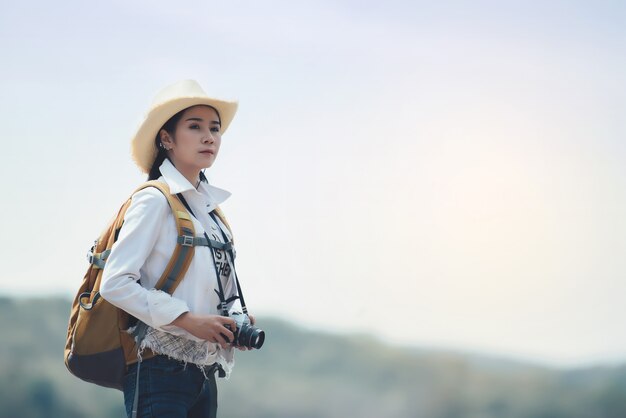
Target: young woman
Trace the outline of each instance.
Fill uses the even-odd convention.
[[[214,417],[217,409],[215,371],[228,375],[233,367],[233,330],[237,329],[234,319],[220,315],[219,280],[230,312],[241,312],[231,259],[227,251],[197,245],[190,266],[172,295],[154,288],[177,246],[178,232],[172,212],[164,195],[157,188],[149,187],[134,194],[118,238],[112,249],[103,273],[100,293],[103,298],[149,326],[140,347],[142,359],[137,377],[138,362],[130,365],[124,383],[125,407],[130,418],[135,404],[138,417]],[[219,152],[222,136],[232,120],[238,103],[209,98],[195,81],[185,80],[165,88],[156,96],[150,109],[132,140],[132,157],[149,179],[166,183],[172,195],[180,194],[191,212],[196,236],[202,236],[205,231],[210,238],[221,243],[232,242],[231,231],[213,210],[230,196],[229,192],[209,184],[202,170],[212,166]]]

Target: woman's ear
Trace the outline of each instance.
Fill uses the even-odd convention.
[[[167,132],[166,130],[162,129],[161,129],[159,133],[160,135],[160,140],[166,150],[170,150],[173,146],[173,141],[171,137]]]

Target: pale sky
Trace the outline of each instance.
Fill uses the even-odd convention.
[[[626,6],[620,1],[496,1],[388,2],[354,1],[181,2],[149,1],[72,2],[4,2],[0,16],[0,124],[3,128],[1,177],[3,181],[0,293],[13,295],[74,294],[87,266],[84,255],[97,235],[130,192],[144,179],[129,157],[129,140],[157,90],[182,78],[197,79],[210,96],[240,100],[240,109],[225,137],[216,164],[206,172],[211,183],[234,193],[222,207],[233,226],[238,252],[238,271],[251,312],[275,315],[309,327],[337,332],[366,332],[396,344],[476,350],[561,366],[626,361],[626,220],[626,123]]]

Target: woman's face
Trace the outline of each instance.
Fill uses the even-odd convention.
[[[174,140],[167,134],[165,130],[161,130],[161,141],[169,150],[169,155],[175,166],[180,170],[197,173],[202,169],[210,167],[216,159],[221,144],[220,125],[218,114],[213,108],[202,105],[198,105],[186,109],[175,127]]]

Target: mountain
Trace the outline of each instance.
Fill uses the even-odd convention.
[[[363,335],[341,335],[311,331],[277,319],[258,317],[258,324],[267,334],[265,345],[260,350],[237,352],[235,370],[229,380],[219,379],[219,415],[225,417],[290,417],[349,417],[492,418],[626,418],[626,366],[560,370],[487,356],[429,349],[393,347]],[[60,298],[38,299],[13,299],[0,297],[0,322],[3,335],[0,345],[0,418],[61,417],[67,418],[80,417],[124,417],[122,392],[102,388],[83,382],[68,373],[63,363],[63,352],[70,302]]]

